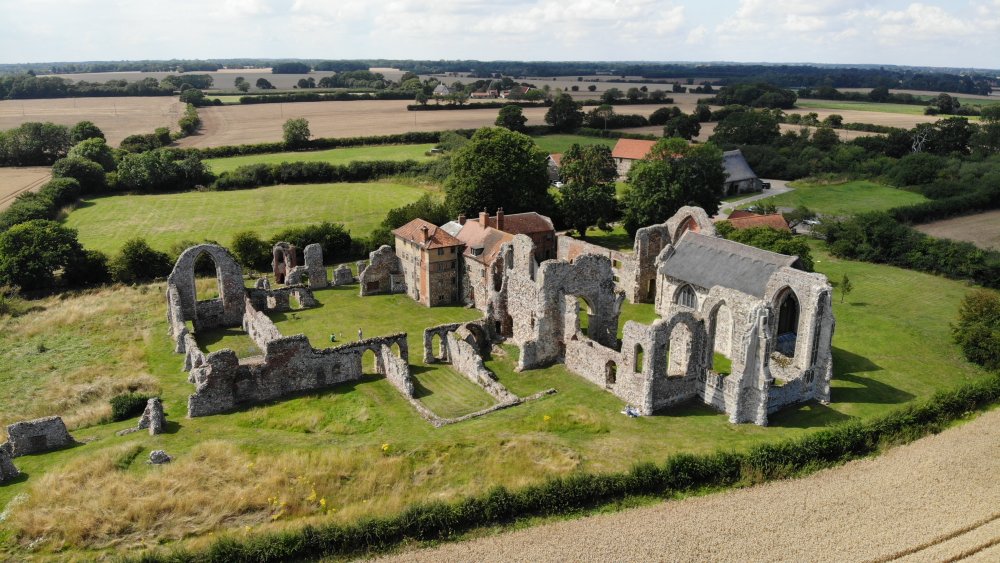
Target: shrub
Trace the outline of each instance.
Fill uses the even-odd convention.
[[[116,164],[112,150],[108,146],[103,138],[92,138],[80,142],[73,146],[69,151],[67,156],[87,159],[98,164],[107,172],[115,170]]]
[[[103,133],[95,124],[90,121],[80,121],[69,130],[69,134],[70,142],[75,145],[87,140],[96,138],[102,140],[106,139]]]
[[[111,281],[111,277],[108,263],[109,259],[104,253],[96,250],[88,250],[84,249],[81,253],[74,256],[67,265],[63,274],[63,280],[70,286],[74,287],[100,285]]]
[[[26,290],[52,287],[56,281],[56,272],[65,269],[82,254],[83,250],[78,241],[76,231],[62,226],[52,221],[36,219],[16,225],[0,235],[0,285],[17,286]]]
[[[266,271],[272,258],[271,251],[271,246],[254,231],[243,231],[234,235],[230,248],[239,263],[245,267],[259,271]]]
[[[121,142],[120,147],[123,150],[130,153],[141,153],[161,148],[164,144],[161,139],[157,134],[135,134],[127,137]]]
[[[94,161],[79,157],[69,157],[58,160],[54,164],[52,170],[53,178],[72,178],[78,181],[81,188],[82,193],[98,193],[104,191],[107,185],[107,181],[105,172],[101,165]]]
[[[960,307],[958,323],[952,327],[953,337],[962,348],[963,352],[968,360],[992,370],[1000,369],[1000,296],[995,292],[983,290],[975,290],[965,296]]]
[[[52,200],[41,193],[25,192],[17,196],[11,206],[0,214],[0,231],[5,231],[18,224],[37,219],[52,219],[55,212]]]
[[[133,393],[129,393],[114,396],[109,400],[112,411],[112,421],[122,421],[142,414],[150,397],[145,395]]]
[[[173,268],[168,254],[152,249],[143,238],[134,238],[125,242],[120,251],[110,262],[109,269],[112,280],[116,282],[129,284],[149,281],[167,276]]]

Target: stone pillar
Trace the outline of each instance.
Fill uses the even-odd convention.
[[[0,447],[0,483],[2,483],[13,479],[19,476],[20,474],[19,470],[14,465],[10,455],[5,447]]]
[[[323,262],[323,256],[321,244],[316,243],[305,246],[304,253],[304,260],[308,273],[309,286],[313,289],[328,287],[328,277]]]

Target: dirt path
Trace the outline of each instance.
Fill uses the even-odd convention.
[[[857,461],[804,478],[616,513],[551,524],[492,537],[400,554],[389,559],[397,561],[707,561],[938,561],[951,560],[998,561],[1000,545],[1000,410],[994,410],[963,426],[892,450],[880,457]]]

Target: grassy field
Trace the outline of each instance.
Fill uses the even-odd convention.
[[[128,238],[143,236],[155,248],[163,250],[180,241],[199,241],[210,239],[225,245],[230,243],[233,234],[252,228],[265,238],[285,228],[327,221],[343,223],[354,235],[365,235],[380,223],[388,209],[411,203],[428,191],[424,187],[384,182],[363,183],[285,185],[221,192],[190,192],[170,194],[105,196],[84,200],[65,220],[67,226],[78,229],[80,241],[88,248],[114,254]]]
[[[632,252],[634,245],[634,241],[627,233],[622,225],[616,224],[611,231],[604,231],[594,228],[588,229],[587,236],[583,237],[583,240],[603,247],[624,252]]]
[[[868,181],[861,180],[834,184],[798,182],[791,183],[794,191],[755,201],[740,208],[769,202],[778,207],[792,208],[803,205],[822,215],[841,216],[869,211],[882,210],[927,201],[923,195],[894,188]]]
[[[502,383],[519,396],[554,387],[557,394],[470,421],[435,429],[423,420],[386,380],[373,376],[329,390],[216,416],[184,419],[190,385],[166,334],[162,285],[118,288],[35,302],[38,311],[0,323],[0,386],[19,391],[0,395],[3,423],[28,415],[66,414],[104,407],[111,390],[90,389],[91,381],[102,376],[117,383],[125,377],[140,377],[163,397],[169,423],[166,434],[115,436],[115,431],[135,424],[134,420],[96,425],[86,417],[73,431],[81,446],[15,460],[27,477],[0,488],[0,508],[21,492],[29,496],[12,510],[0,538],[0,554],[19,560],[29,554],[71,556],[85,558],[121,553],[131,547],[182,540],[187,545],[203,544],[222,532],[241,535],[293,526],[394,513],[416,501],[455,499],[499,484],[518,486],[578,471],[620,471],[641,460],[662,461],[669,453],[741,449],[757,443],[791,437],[857,417],[869,417],[985,374],[965,361],[950,340],[949,326],[968,287],[963,283],[896,268],[834,259],[817,246],[814,250],[817,270],[836,281],[848,274],[855,288],[844,304],[835,295],[834,377],[832,403],[794,406],[772,416],[768,427],[728,424],[725,416],[697,403],[678,407],[655,416],[630,419],[619,414],[623,402],[558,366],[519,373],[512,371],[517,350],[509,347],[488,362]],[[360,326],[368,336],[405,329],[409,335],[411,362],[419,364],[421,328],[447,320],[473,317],[476,312],[458,308],[426,309],[398,296],[359,298],[354,288],[319,291],[320,308],[275,317],[283,333],[303,332],[322,347],[331,332],[346,333],[351,340]],[[437,394],[468,410],[474,401],[453,378],[439,383],[417,364],[415,372],[429,399]],[[164,449],[177,460],[155,468],[142,462],[151,449]],[[622,317],[648,321],[655,317],[649,305],[625,306]]]
[[[433,158],[424,154],[435,146],[431,144],[414,144],[412,145],[398,145],[351,147],[317,151],[310,151],[290,152],[211,159],[205,161],[216,174],[233,170],[240,166],[251,164],[276,164],[284,162],[328,162],[336,165],[349,163],[353,161],[389,160],[398,161],[411,159],[416,160],[429,160]]]
[[[600,144],[613,148],[618,139],[609,139],[585,136],[581,135],[559,134],[534,136],[535,144],[548,153],[563,153],[573,144],[587,145]]]
[[[796,101],[796,108],[805,110],[816,109],[846,110],[917,115],[924,115],[924,110],[925,106],[904,104],[845,101],[810,99],[800,99]],[[788,113],[796,113],[795,109],[788,111]]]

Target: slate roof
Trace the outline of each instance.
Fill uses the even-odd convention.
[[[776,213],[774,214],[768,214],[764,215],[756,214],[745,215],[734,218],[731,215],[728,220],[733,227],[740,230],[755,227],[769,227],[778,230],[791,232],[787,222],[781,214]]]
[[[673,253],[660,268],[661,273],[703,288],[718,286],[726,287],[757,297],[763,297],[769,280],[776,270],[784,266],[791,267],[798,261],[798,257],[779,254],[720,238],[704,235],[688,230],[677,244]]]
[[[757,178],[757,176],[753,171],[739,149],[723,152],[723,166],[727,175],[727,182],[735,182],[744,180]]]
[[[620,138],[616,144],[612,151],[612,157],[631,160],[639,160],[645,158],[657,141]]]
[[[394,235],[414,243],[426,249],[435,248],[457,246],[463,244],[460,240],[453,236],[443,229],[427,221],[417,218],[402,226],[392,231]],[[428,239],[426,242],[422,241],[421,227],[428,227]]]

